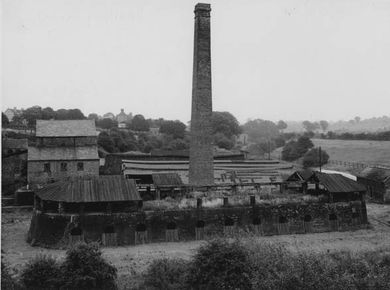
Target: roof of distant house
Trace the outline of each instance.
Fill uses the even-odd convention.
[[[36,125],[36,137],[76,137],[97,136],[97,133],[94,120],[37,120]]]
[[[314,176],[318,178],[320,184],[324,185],[327,190],[332,193],[337,193],[358,192],[362,192],[366,191],[366,189],[363,185],[340,174],[330,174],[318,172],[317,173],[316,171]]]
[[[99,160],[97,146],[81,146],[77,147],[28,147],[28,161],[37,161],[60,160]]]
[[[109,175],[105,176],[83,177],[71,178],[46,185],[41,189],[37,190],[36,193],[42,200],[59,201],[77,203],[100,202],[131,201],[135,201],[142,200],[139,194],[134,180],[128,179],[121,175]]]

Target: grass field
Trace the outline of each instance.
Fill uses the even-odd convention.
[[[316,147],[321,146],[329,155],[331,160],[337,160],[345,162],[353,162],[364,163],[370,165],[385,165],[390,167],[390,141],[379,141],[357,140],[338,140],[316,139],[311,139]]]

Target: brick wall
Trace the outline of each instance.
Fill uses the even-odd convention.
[[[28,184],[40,184],[47,183],[50,179],[57,180],[70,176],[78,176],[99,175],[99,160],[95,160],[87,161],[77,160],[79,161],[29,161],[27,166]],[[51,172],[50,174],[44,171],[44,163],[50,163]],[[77,171],[77,163],[81,161],[84,165],[84,171]],[[67,163],[67,171],[61,171],[61,163],[63,162]]]
[[[189,177],[189,183],[194,186],[199,185],[210,185],[214,184],[213,164],[213,154],[211,120],[212,114],[212,98],[211,75],[211,60],[210,37],[210,4],[197,4],[195,7],[195,22],[194,45],[193,80],[192,99],[191,129]]]
[[[174,222],[176,226],[179,240],[192,240],[196,238],[197,225],[199,221],[204,221],[204,237],[210,237],[224,234],[226,220],[231,219],[234,225],[229,228],[234,232],[245,231],[256,232],[261,235],[294,234],[301,234],[309,232],[343,231],[365,227],[366,215],[365,204],[357,201],[349,203],[314,203],[308,204],[271,206],[259,205],[254,206],[226,207],[210,209],[204,208],[172,211],[142,211],[119,214],[95,214],[80,216],[60,215],[52,215],[40,213],[34,213],[28,236],[28,240],[38,244],[56,246],[65,245],[69,240],[69,231],[78,225],[83,231],[85,241],[101,241],[102,234],[107,226],[113,226],[117,235],[118,245],[131,245],[135,244],[137,229],[142,225],[146,227],[147,237],[147,242],[165,242],[166,236],[167,224]],[[337,220],[331,220],[330,215],[336,215]],[[284,219],[285,223],[281,223]],[[56,234],[54,238],[54,230]]]

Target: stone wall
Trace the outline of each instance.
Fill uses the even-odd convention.
[[[115,214],[63,215],[34,212],[28,236],[28,241],[33,244],[58,247],[67,245],[71,238],[72,228],[82,229],[82,236],[85,241],[96,241],[101,242],[103,234],[108,227],[114,228],[117,238],[117,245],[133,245],[140,241],[149,242],[165,242],[169,238],[169,234],[174,233],[178,240],[195,240],[200,234],[203,238],[222,235],[228,233],[253,232],[260,235],[295,234],[311,232],[343,231],[365,227],[367,220],[365,204],[359,201],[347,203],[320,203],[294,204],[274,206],[268,205],[243,206],[237,207],[205,208],[163,211],[141,211],[129,213]]]
[[[99,175],[99,160],[78,160],[76,161],[29,161],[27,165],[28,179],[28,183],[33,184],[42,184],[46,183],[51,180],[58,180],[66,177],[73,176],[82,176]],[[44,169],[44,163],[50,163],[51,173],[45,172]],[[84,171],[77,171],[77,163],[82,162],[84,165]],[[61,163],[67,163],[67,171],[61,171]]]
[[[40,146],[51,147],[66,146],[71,147],[78,146],[82,146],[97,145],[97,137],[37,137],[37,145]]]

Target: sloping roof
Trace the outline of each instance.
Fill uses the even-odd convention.
[[[97,133],[94,120],[36,120],[36,137],[68,137],[93,136],[97,136]]]
[[[6,139],[2,139],[2,148],[5,149],[27,149],[28,145],[28,143],[27,139],[20,139],[4,138]]]
[[[308,180],[309,178],[313,176],[314,172],[314,171],[307,169],[306,170],[302,170],[296,171],[287,178],[286,181],[299,181],[303,182]]]
[[[81,146],[77,147],[28,147],[28,161],[35,161],[56,160],[97,160],[99,159],[98,155],[97,146]]]
[[[99,202],[126,201],[131,201],[142,200],[139,194],[134,180],[125,178],[124,176],[118,175],[108,175],[106,176],[101,176],[77,178],[73,178],[56,182],[48,185],[36,191],[36,194],[43,200],[69,202],[76,203]]]
[[[390,169],[373,167],[367,167],[361,172],[360,176],[366,178],[381,182],[387,182],[390,178]]]
[[[155,186],[164,186],[173,185],[178,186],[183,185],[183,183],[180,177],[177,173],[154,173],[153,175],[152,173],[153,182]]]
[[[319,179],[320,184],[324,185],[327,190],[332,193],[340,193],[355,192],[359,192],[366,191],[366,187],[361,184],[348,178],[347,178],[340,174],[330,174],[318,172],[315,172],[315,177]]]

